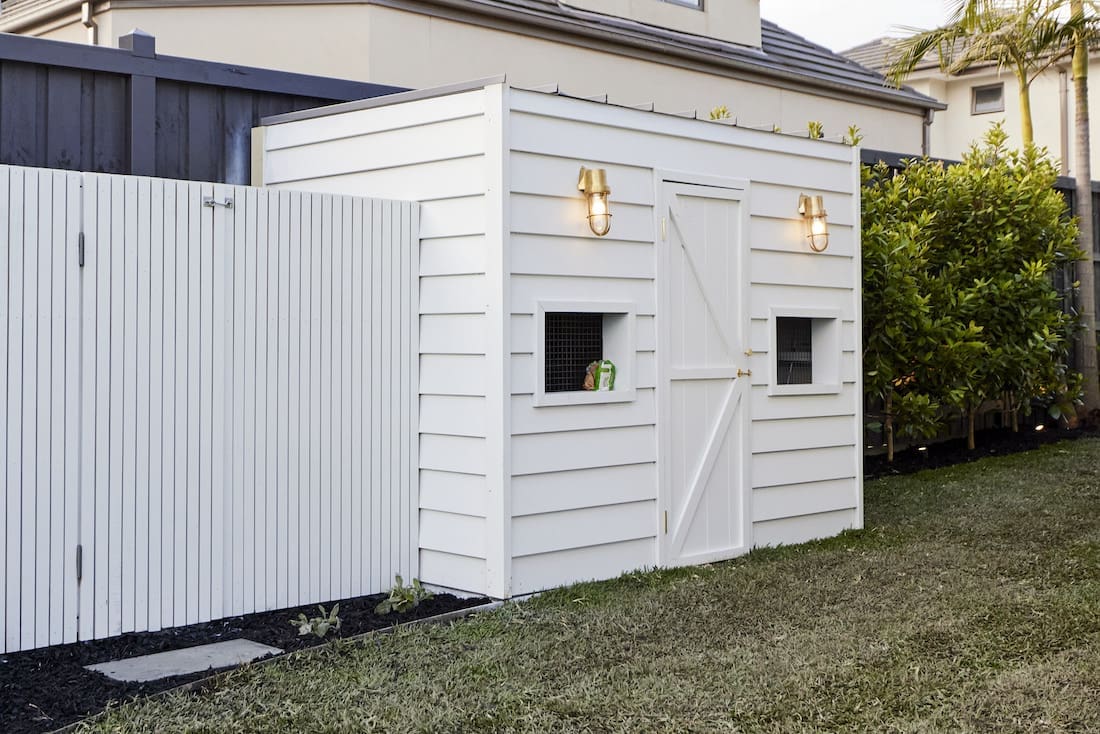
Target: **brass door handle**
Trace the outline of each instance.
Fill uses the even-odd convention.
[[[739,378],[753,375],[751,370],[745,370],[737,369],[737,377]]]

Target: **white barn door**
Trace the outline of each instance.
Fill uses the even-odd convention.
[[[660,414],[659,425],[661,492],[660,564],[668,566],[687,565],[732,557],[747,551],[750,545],[748,416],[747,333],[747,259],[744,253],[747,227],[747,200],[745,188],[664,182],[660,213],[662,234],[660,278],[661,304]]]

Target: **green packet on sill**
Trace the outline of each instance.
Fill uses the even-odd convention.
[[[604,359],[590,363],[587,368],[584,384],[584,389],[595,391],[610,391],[614,390],[616,371],[615,365],[609,360]]]

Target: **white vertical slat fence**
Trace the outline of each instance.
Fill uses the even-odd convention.
[[[9,285],[0,303],[0,443],[4,538],[0,546],[0,652],[161,628],[381,591],[392,584],[394,574],[416,575],[416,338],[418,206],[410,203],[121,176],[69,173],[0,166],[0,281]],[[81,232],[85,262],[78,262]]]

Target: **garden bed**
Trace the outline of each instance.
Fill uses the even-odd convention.
[[[977,432],[975,438],[976,449],[972,450],[967,449],[965,438],[911,447],[895,454],[894,462],[888,463],[884,454],[864,456],[864,473],[867,480],[888,476],[909,474],[919,471],[966,463],[987,457],[1007,455],[1035,449],[1040,446],[1058,441],[1100,436],[1097,428],[1080,428],[1070,429],[1047,425],[1040,432],[1030,427],[1015,433],[1007,429],[993,429]]]
[[[316,636],[301,636],[289,620],[304,612],[309,618],[319,614],[315,604],[295,608],[254,614],[154,632],[127,634],[107,639],[63,645],[0,656],[0,730],[6,733],[50,731],[100,711],[113,701],[122,701],[159,692],[211,675],[211,671],[173,677],[145,683],[125,683],[85,670],[86,665],[240,638],[245,638],[292,652],[320,644]],[[484,603],[484,598],[461,599],[448,594],[441,594],[422,602],[409,614],[376,615],[373,608],[386,596],[378,594],[339,601],[340,630],[327,636],[325,640],[351,636]]]

